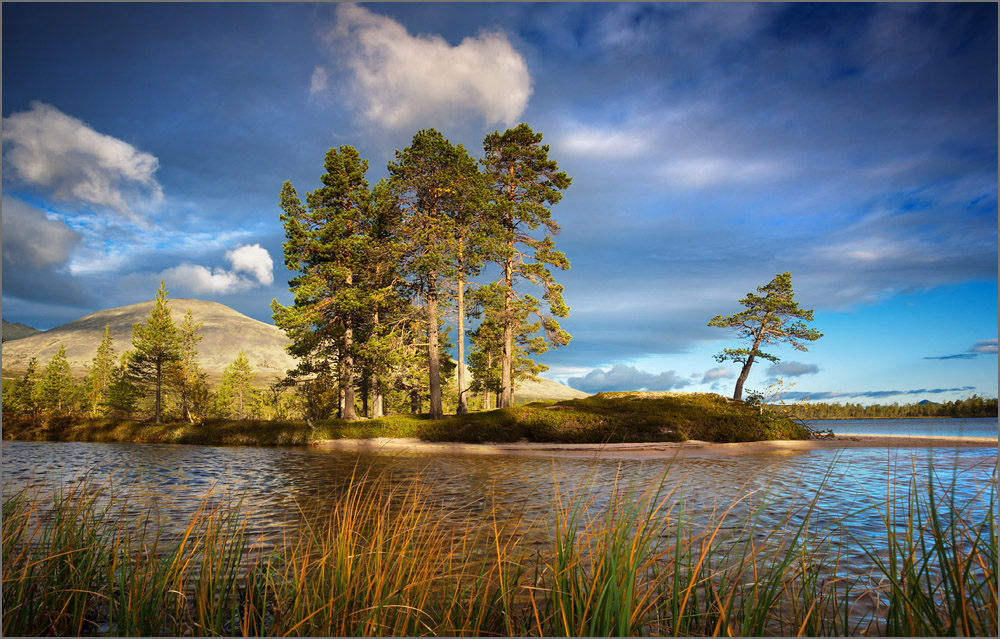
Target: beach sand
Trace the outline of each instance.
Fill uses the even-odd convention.
[[[694,440],[678,443],[568,444],[527,442],[486,444],[446,443],[432,443],[413,438],[382,438],[325,440],[312,445],[333,450],[403,451],[499,455],[534,455],[580,457],[670,458],[676,456],[701,455],[733,455],[774,451],[790,451],[826,448],[885,447],[950,447],[961,448],[972,447],[997,448],[999,439],[986,437],[917,436],[901,435],[839,434],[830,439],[788,440],[738,443],[712,443]]]

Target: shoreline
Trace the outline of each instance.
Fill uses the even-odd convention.
[[[312,442],[309,446],[334,450],[396,451],[458,453],[494,455],[529,455],[581,457],[624,457],[661,458],[694,455],[733,455],[777,451],[802,451],[830,448],[885,447],[896,448],[948,447],[953,448],[997,448],[999,438],[985,437],[964,437],[921,435],[873,435],[844,433],[829,439],[792,440],[779,440],[733,443],[714,443],[696,440],[677,443],[667,442],[595,444],[568,444],[521,441],[512,443],[478,444],[451,442],[430,442],[414,438],[335,439]]]

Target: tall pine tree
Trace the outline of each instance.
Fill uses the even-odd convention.
[[[449,284],[459,280],[457,232],[458,213],[464,207],[468,188],[476,183],[470,172],[476,170],[463,146],[453,145],[434,129],[418,131],[410,146],[396,153],[396,161],[389,164],[390,184],[400,212],[397,233],[404,246],[401,267],[415,295],[423,304],[427,334],[428,374],[431,418],[443,418],[441,371],[441,345],[438,325],[443,308],[450,301]]]
[[[369,165],[352,146],[327,151],[324,166],[326,173],[320,178],[324,186],[307,194],[305,207],[290,183],[286,181],[281,192],[282,219],[287,239],[284,245],[285,266],[298,274],[289,284],[294,294],[294,304],[287,308],[274,300],[271,305],[276,326],[284,329],[293,343],[289,351],[301,360],[296,372],[300,375],[329,375],[336,369],[342,393],[342,419],[355,419],[355,330],[365,309],[363,285],[358,272],[363,259],[365,240],[364,230],[372,196],[364,176]]]
[[[553,218],[549,207],[561,201],[561,191],[569,187],[571,180],[548,156],[549,146],[541,144],[542,134],[536,133],[524,123],[503,133],[495,132],[485,137],[483,165],[486,182],[491,192],[491,216],[494,224],[492,254],[491,258],[500,268],[503,299],[502,311],[498,317],[503,330],[500,408],[513,405],[513,377],[515,350],[515,337],[520,320],[518,307],[526,307],[529,314],[537,315],[546,340],[554,347],[569,343],[570,335],[562,330],[556,318],[568,317],[569,310],[562,296],[563,287],[555,281],[550,268],[568,269],[570,265],[564,254],[556,249],[552,237],[561,230]],[[541,312],[541,302],[530,295],[521,295],[518,290],[519,280],[525,280],[541,288],[550,314]],[[543,237],[537,237],[537,230],[542,227]]]

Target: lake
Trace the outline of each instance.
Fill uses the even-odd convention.
[[[836,434],[908,435],[954,436],[967,437],[998,437],[998,420],[994,418],[936,418],[934,419],[866,419],[820,420],[806,420],[807,424],[818,430],[832,429]]]
[[[615,482],[641,490],[660,481],[683,502],[685,511],[695,519],[734,504],[737,517],[759,509],[761,532],[785,525],[788,512],[800,518],[803,505],[815,501],[811,524],[820,527],[836,521],[853,534],[880,536],[886,529],[878,511],[864,508],[886,495],[889,487],[904,495],[912,478],[922,485],[932,473],[944,484],[952,485],[955,501],[981,513],[983,488],[996,485],[997,446],[956,448],[950,446],[827,448],[808,450],[775,450],[726,455],[690,454],[674,459],[561,456],[554,454],[495,454],[422,452],[409,450],[363,451],[332,450],[321,447],[222,447],[181,445],[5,441],[2,448],[3,495],[22,489],[86,481],[129,492],[137,506],[155,506],[168,530],[173,523],[181,525],[204,497],[242,496],[250,514],[250,530],[265,537],[277,535],[285,523],[298,517],[296,503],[321,502],[337,494],[358,470],[389,477],[389,486],[405,486],[417,482],[458,518],[490,510],[493,499],[499,513],[519,515],[526,529],[540,530],[550,521],[554,494],[587,496],[596,510],[608,504]],[[853,420],[816,422],[816,426],[844,433],[951,434],[996,434],[996,420]]]

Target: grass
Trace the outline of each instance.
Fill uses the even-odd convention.
[[[957,502],[952,487],[935,479],[928,488],[913,482],[906,491],[871,497],[867,508],[881,515],[885,530],[864,538],[845,530],[836,518],[821,525],[816,501],[790,506],[781,523],[764,528],[758,518],[775,504],[764,498],[738,516],[735,503],[695,523],[684,511],[684,496],[661,484],[638,492],[620,481],[606,507],[597,507],[584,486],[573,496],[555,491],[550,522],[530,531],[544,543],[533,551],[521,530],[496,507],[477,517],[446,510],[415,483],[404,491],[359,473],[331,501],[300,505],[301,518],[268,546],[257,544],[245,527],[247,509],[240,503],[206,501],[170,534],[157,526],[152,512],[135,509],[108,490],[81,485],[44,500],[21,492],[3,501],[3,635],[243,635],[293,636],[537,635],[541,636],[710,635],[930,635],[997,636],[996,482],[982,488],[980,510]],[[870,571],[858,574],[844,557],[859,550],[870,558]]]
[[[796,422],[773,413],[711,394],[670,395],[661,393],[604,393],[585,398],[557,402],[536,402],[528,405],[432,420],[426,416],[398,415],[362,421],[324,420],[311,429],[302,421],[208,420],[195,426],[185,421],[157,425],[140,421],[101,419],[76,416],[53,416],[46,419],[33,419],[4,415],[4,438],[30,440],[171,443],[214,445],[303,445],[328,439],[388,437],[407,437],[427,440],[475,443],[529,441],[538,442],[593,443],[655,442],[694,439],[713,442],[736,442],[782,439],[807,439],[810,433]]]

